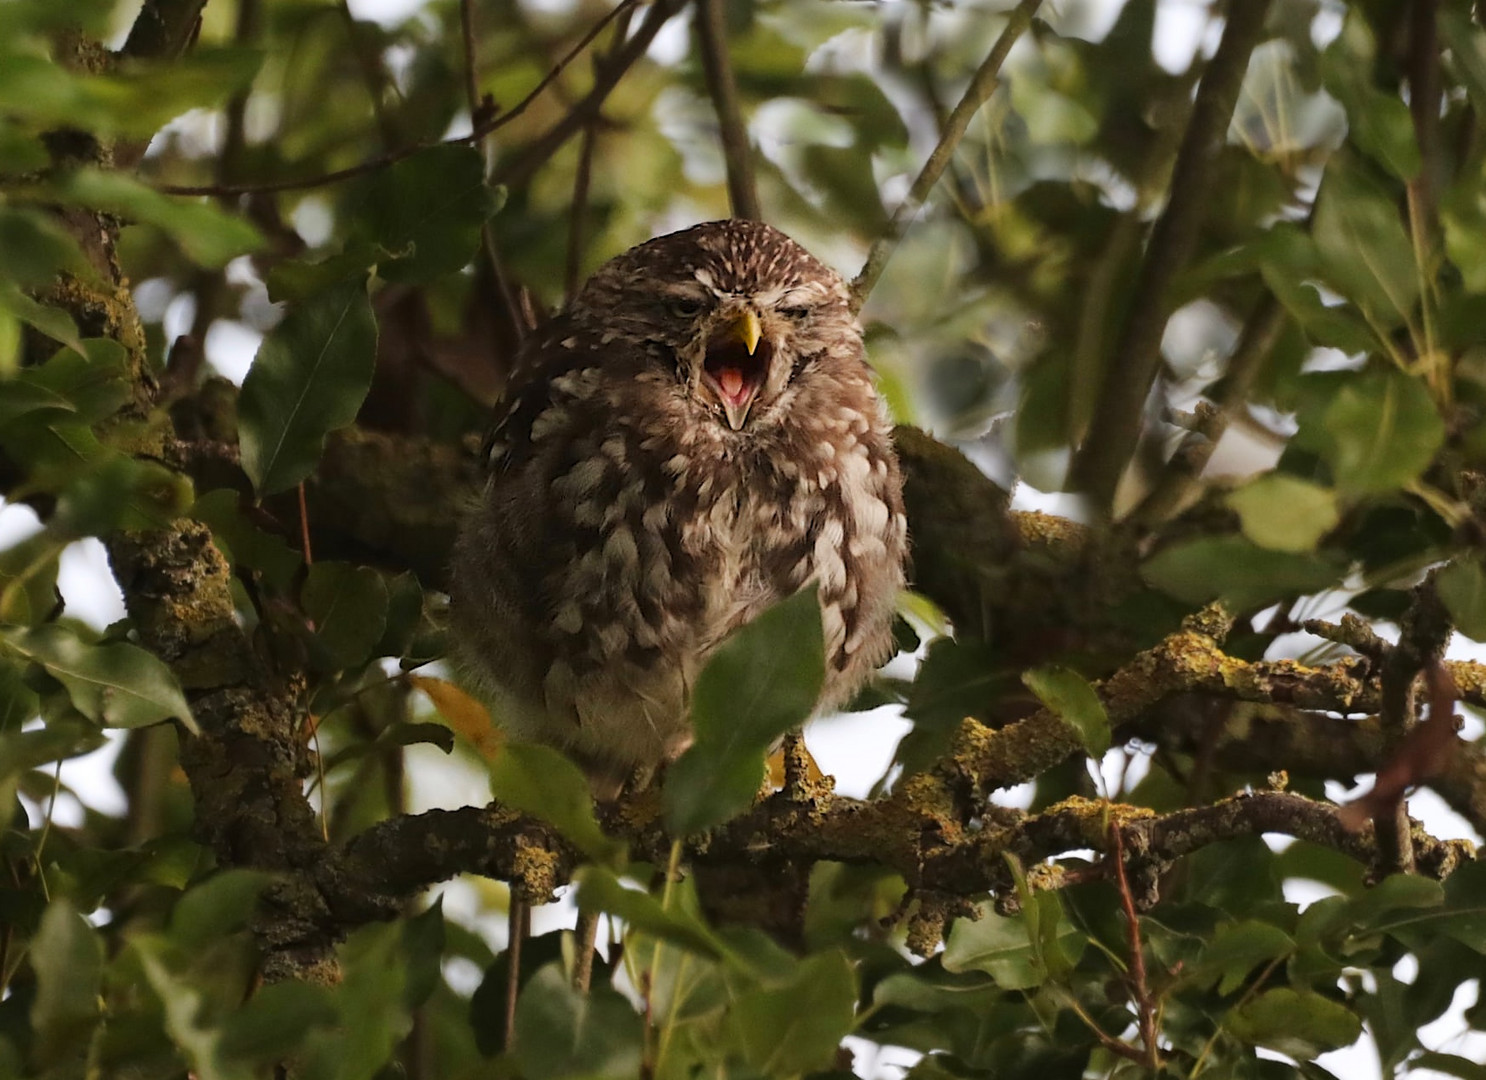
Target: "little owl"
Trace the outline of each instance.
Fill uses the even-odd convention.
[[[584,764],[599,795],[612,795],[633,776],[647,777],[689,744],[688,692],[710,652],[729,632],[806,585],[819,585],[828,671],[818,708],[845,703],[891,651],[891,619],[903,576],[906,536],[899,469],[865,359],[862,337],[841,278],[776,229],[750,220],[705,223],[637,246],[600,267],[567,309],[529,340],[517,361],[489,447],[489,480],[456,545],[452,594],[454,631],[465,665],[513,735],[557,746]]]

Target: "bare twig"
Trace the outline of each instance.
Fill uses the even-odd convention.
[[[1108,829],[1110,849],[1108,857],[1112,860],[1116,885],[1127,924],[1128,946],[1130,961],[1129,986],[1138,1011],[1140,1037],[1145,1051],[1143,1057],[1144,1065],[1154,1073],[1160,1070],[1160,1062],[1155,1003],[1149,990],[1138,916],[1129,884],[1125,866],[1125,855],[1120,820],[1112,814]]]
[[[1249,391],[1277,342],[1285,323],[1285,311],[1273,295],[1267,292],[1245,322],[1224,374],[1222,388],[1202,429],[1188,434],[1172,456],[1160,481],[1132,513],[1130,518],[1146,526],[1155,526],[1166,520],[1181,509],[1197,486],[1199,478],[1232,420],[1247,400]]]
[[[571,301],[578,291],[582,276],[582,259],[585,239],[584,228],[588,205],[593,158],[596,151],[599,116],[597,112],[584,127],[575,176],[572,203],[569,216],[568,248],[565,271],[565,301]],[[614,62],[624,43],[634,8],[630,6],[616,23],[613,41],[606,54],[594,58],[594,70],[596,78],[605,64]]]
[[[639,0],[621,0],[620,4],[595,23],[518,104],[475,125],[470,134],[446,140],[429,140],[416,143],[383,154],[354,166],[310,177],[249,184],[215,185],[156,185],[156,189],[167,194],[184,195],[232,195],[304,190],[331,185],[376,171],[421,151],[439,145],[468,145],[478,143],[491,133],[520,117],[612,21],[636,4]],[[659,28],[658,24],[645,41],[646,47]],[[630,59],[630,63],[644,52],[643,46]],[[611,89],[610,85],[599,100]]]
[[[851,285],[853,310],[859,310],[879,280],[898,243],[948,165],[976,113],[999,85],[999,71],[1012,46],[1029,26],[1042,0],[1022,0],[1009,15],[1006,24],[988,56],[975,73],[961,98],[944,122],[940,139],[894,214],[886,232],[873,244],[862,269]]]
[[[697,30],[703,73],[718,118],[732,217],[763,220],[757,193],[750,140],[742,115],[738,92],[726,43],[725,13],[723,0],[697,0]]]
[[[524,338],[528,327],[514,290],[506,273],[495,242],[492,228],[488,220],[481,224],[481,248],[486,258],[495,292],[506,313],[511,332],[518,346]],[[466,95],[473,125],[481,114],[483,103],[480,95],[476,55],[477,51],[473,15],[473,0],[460,0],[461,26],[465,68]],[[477,145],[483,145],[483,138]]]
[[[1168,317],[1167,289],[1195,252],[1202,220],[1211,203],[1209,188],[1213,167],[1223,146],[1250,56],[1261,37],[1271,0],[1251,0],[1230,6],[1221,42],[1201,81],[1173,171],[1168,204],[1154,226],[1129,304],[1129,313],[1102,380],[1102,389],[1089,434],[1077,451],[1071,471],[1071,487],[1087,493],[1104,512],[1111,510],[1117,485],[1138,443],[1144,404],[1160,367],[1160,341]]]
[[[391,83],[376,51],[369,47],[347,0],[340,0],[339,9],[355,56],[360,67],[372,109],[385,147],[393,150],[403,143],[392,116],[385,110],[384,91]]]
[[[508,920],[507,962],[508,966],[504,1017],[503,1022],[503,1047],[509,1050],[513,1044],[516,1010],[519,994],[522,945],[529,932],[529,905],[514,886],[510,893]]]
[[[596,948],[597,932],[602,917],[600,911],[579,912],[575,928],[575,950],[572,980],[573,988],[585,996],[590,989]]]

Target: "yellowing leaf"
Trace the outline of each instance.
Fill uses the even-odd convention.
[[[486,707],[459,687],[449,681],[433,677],[413,675],[409,677],[410,683],[426,695],[450,728],[470,742],[482,757],[489,759],[499,750],[504,740],[502,733],[495,725]]]

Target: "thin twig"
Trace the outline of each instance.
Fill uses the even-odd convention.
[[[1129,303],[1129,313],[1102,380],[1102,388],[1089,435],[1076,452],[1069,486],[1090,496],[1099,510],[1110,511],[1115,491],[1139,440],[1145,403],[1160,366],[1160,341],[1168,317],[1168,288],[1195,252],[1202,221],[1212,204],[1210,187],[1214,166],[1223,147],[1250,56],[1261,37],[1271,0],[1251,0],[1229,6],[1226,26],[1214,58],[1203,75],[1172,174],[1168,204],[1154,226]]]
[[[388,148],[398,147],[403,141],[392,118],[386,110],[383,99],[383,91],[389,83],[379,57],[374,49],[369,48],[347,0],[340,0],[339,9],[368,94],[373,114],[379,127],[384,145]]]
[[[508,964],[505,1009],[503,1024],[503,1047],[508,1050],[513,1045],[517,1001],[519,993],[522,944],[529,930],[529,910],[526,900],[514,885],[509,896],[507,960]]]
[[[496,246],[492,228],[488,220],[481,224],[481,247],[488,264],[497,297],[506,311],[512,335],[519,347],[527,331],[526,321]],[[473,0],[460,0],[461,26],[466,71],[465,76],[467,101],[473,124],[480,115],[483,105],[479,90],[479,82],[476,58],[476,42],[473,15]],[[483,138],[479,144],[483,149]]]
[[[1183,507],[1226,430],[1247,399],[1249,391],[1277,342],[1285,323],[1285,311],[1273,295],[1267,292],[1245,322],[1224,374],[1222,387],[1200,430],[1189,433],[1172,456],[1160,481],[1131,515],[1132,519],[1150,528],[1164,522]]]
[[[602,914],[596,910],[587,912],[580,912],[575,927],[576,944],[572,982],[573,987],[580,994],[586,996],[590,990],[596,946],[597,933]]]
[[[304,190],[335,184],[373,172],[434,146],[445,145],[470,145],[478,143],[491,133],[521,116],[531,105],[620,13],[633,7],[639,0],[621,0],[620,4],[595,23],[518,104],[475,125],[469,134],[445,140],[424,140],[377,156],[354,166],[310,177],[249,184],[221,185],[156,185],[156,189],[167,194],[196,196],[205,195],[233,195]],[[612,85],[604,90],[605,97]]]
[[[597,113],[584,127],[575,174],[572,201],[569,216],[568,246],[565,270],[565,301],[572,301],[582,281],[582,259],[585,241],[585,221],[590,193],[593,158],[597,149],[599,118]],[[606,53],[594,57],[594,75],[597,80],[605,64],[614,62],[624,43],[634,8],[630,6],[616,23],[612,44]]]
[[[569,230],[565,269],[564,298],[569,303],[575,296],[581,283],[582,273],[582,255],[585,241],[584,224],[588,204],[591,180],[592,162],[596,147],[596,125],[591,123],[584,128],[574,180],[572,200],[569,215]]]
[[[756,186],[751,145],[746,125],[743,120],[737,87],[726,43],[726,20],[723,0],[697,0],[697,34],[704,78],[717,115],[732,216],[736,218],[763,220]]]
[[[674,15],[681,5],[681,0],[655,0],[642,23],[611,64],[607,65],[588,94],[574,105],[549,131],[527,147],[521,154],[509,163],[498,166],[492,177],[493,181],[515,186],[524,183],[574,134],[597,115],[607,97],[630,67],[643,56],[663,25]]]
[[[1138,1011],[1140,1035],[1145,1052],[1144,1064],[1155,1073],[1160,1067],[1155,1006],[1149,990],[1138,917],[1125,870],[1123,840],[1118,819],[1111,819],[1109,832],[1116,883],[1126,920],[1130,957],[1130,987]]]
[[[903,234],[916,216],[953,156],[975,114],[999,85],[999,71],[1013,44],[1029,26],[1042,0],[1022,0],[1013,11],[990,53],[973,76],[968,87],[946,120],[939,140],[904,199],[895,212],[886,232],[873,244],[862,269],[851,285],[853,310],[859,310],[877,283]]]

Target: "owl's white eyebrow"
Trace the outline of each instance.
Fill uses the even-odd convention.
[[[712,298],[714,291],[700,288],[687,284],[678,285],[662,285],[659,290],[663,295],[671,298],[704,301]]]

